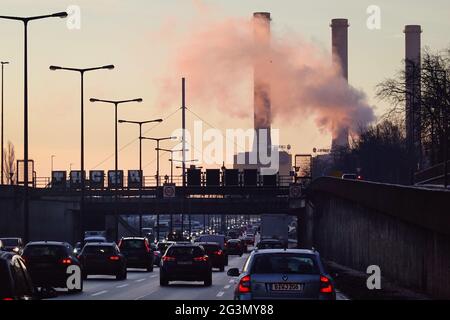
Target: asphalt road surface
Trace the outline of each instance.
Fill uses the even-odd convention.
[[[128,269],[128,273],[127,280],[118,281],[112,276],[89,276],[88,280],[84,281],[84,289],[82,293],[78,294],[69,294],[63,290],[58,290],[58,297],[52,299],[63,300],[232,300],[236,278],[227,276],[226,272],[228,268],[236,267],[241,269],[249,254],[245,254],[241,257],[237,256],[229,256],[229,264],[224,273],[213,268],[213,279],[212,286],[208,287],[204,287],[202,282],[170,282],[169,287],[160,287],[159,282],[159,268],[155,267],[153,272],[148,272],[138,269]],[[339,292],[336,298],[341,299],[347,299]]]

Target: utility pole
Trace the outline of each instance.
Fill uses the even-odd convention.
[[[181,227],[181,232],[183,235],[184,227],[184,222],[185,200],[185,189],[186,185],[185,168],[185,162],[186,158],[185,151],[186,153],[185,140],[185,132],[186,128],[185,121],[185,113],[186,109],[185,100],[185,79],[183,76],[182,81],[182,191],[183,189],[182,196],[183,196],[182,203]]]

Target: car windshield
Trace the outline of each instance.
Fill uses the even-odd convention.
[[[276,254],[270,253],[272,254],[263,254],[255,256],[251,269],[251,273],[258,274],[319,274],[320,272],[315,259],[313,255],[290,253],[284,253]]]
[[[88,245],[90,246],[86,246],[83,250],[83,254],[92,254],[105,255],[114,254],[116,253],[113,247],[111,246],[94,246]]]
[[[19,240],[17,239],[0,239],[4,246],[10,247],[14,246],[18,246],[19,244]]]
[[[199,247],[171,247],[167,252],[168,257],[169,256],[192,256],[194,257],[203,256],[204,254],[203,250]]]
[[[45,256],[50,257],[61,257],[66,255],[66,252],[64,247],[63,246],[51,245],[33,245],[26,247],[24,254],[25,256],[32,257],[41,257]]]
[[[139,239],[131,239],[129,240],[123,240],[121,244],[121,248],[128,249],[141,249],[145,247],[144,241]]]
[[[87,243],[102,242],[106,242],[106,239],[102,237],[93,237],[89,238],[86,238],[85,241]]]

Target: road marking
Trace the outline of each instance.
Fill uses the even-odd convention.
[[[220,297],[222,297],[223,296],[225,292],[221,291],[215,296]]]
[[[92,296],[96,296],[101,295],[108,292],[107,290],[102,290],[104,291],[100,291],[91,295]]]
[[[134,282],[141,282],[147,279],[143,278],[141,279],[139,279]]]
[[[154,275],[150,276],[150,278],[154,278],[158,276],[159,275]]]
[[[130,284],[123,284],[116,287],[117,288],[123,288],[128,286]]]
[[[224,289],[228,289],[232,286],[230,285],[226,285],[225,284]]]
[[[229,281],[229,283],[233,283],[234,285],[235,281],[234,279],[233,279]]]

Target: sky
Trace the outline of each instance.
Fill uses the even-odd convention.
[[[174,74],[171,57],[175,54],[181,55],[179,43],[192,34],[193,26],[207,15],[210,22],[229,18],[250,19],[254,11],[271,11],[273,34],[301,37],[321,50],[330,53],[331,34],[329,25],[332,18],[349,18],[349,81],[352,86],[365,92],[369,105],[373,107],[376,115],[382,115],[388,106],[375,98],[375,85],[394,74],[400,69],[404,53],[403,27],[407,24],[421,24],[423,29],[422,44],[438,51],[449,46],[450,2],[446,0],[421,1],[415,0],[343,0],[339,1],[267,0],[78,0],[1,0],[1,15],[29,16],[64,11],[74,5],[80,7],[80,29],[69,29],[66,20],[58,19],[30,22],[29,31],[29,157],[34,160],[38,177],[50,176],[51,155],[54,155],[54,170],[67,170],[79,167],[80,149],[80,107],[79,74],[48,70],[49,65],[60,65],[70,67],[86,67],[115,64],[115,70],[94,72],[85,76],[85,155],[86,169],[114,169],[114,111],[111,105],[89,103],[88,98],[92,97],[115,100],[143,97],[143,103],[119,106],[119,118],[133,120],[166,119],[161,125],[144,127],[147,136],[156,137],[168,136],[181,125],[181,113],[176,111],[181,105],[181,76],[187,79],[187,107],[194,112],[187,112],[188,129],[193,127],[193,122],[198,116],[213,126],[222,130],[229,128],[252,128],[254,118],[234,117],[224,114],[219,103],[213,102],[206,106],[189,93],[189,74]],[[21,158],[23,150],[23,27],[19,22],[0,20],[0,60],[11,62],[5,68],[5,141],[10,141],[15,145],[17,158]],[[272,127],[280,129],[280,145],[292,145],[292,153],[311,153],[313,147],[328,148],[331,142],[330,133],[318,130],[312,117],[306,116],[288,124],[276,118]],[[136,126],[119,125],[119,167],[126,169],[138,169],[138,130]],[[155,143],[144,140],[144,175],[151,175],[155,173],[156,158]],[[366,11],[371,4],[381,8],[381,28],[376,30],[367,29],[366,22],[369,16]],[[161,172],[169,172],[168,154],[162,154],[161,159]],[[253,93],[244,86],[241,97],[248,100]],[[178,89],[162,85],[168,81],[180,84]],[[170,96],[171,100],[161,103],[161,96]],[[161,146],[172,147],[175,142],[166,142]]]

